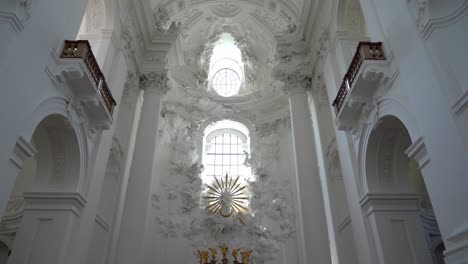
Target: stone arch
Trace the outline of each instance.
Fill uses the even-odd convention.
[[[380,119],[376,128],[370,133],[367,145],[365,158],[366,162],[366,168],[365,166],[367,187],[370,193],[411,193],[409,178],[408,179],[410,159],[406,156],[405,152],[412,144],[409,134],[406,128],[400,120],[393,116],[385,116]]]
[[[61,97],[51,97],[42,101],[35,109],[31,117],[25,122],[27,125],[20,136],[28,142],[32,142],[34,135],[42,122],[48,118],[53,123],[44,123],[53,127],[54,120],[58,126],[61,123],[66,130],[66,136],[60,136],[64,138],[56,139],[61,141],[68,146],[69,143],[65,140],[71,140],[76,143],[76,148],[77,154],[75,151],[77,161],[76,168],[77,175],[75,175],[73,186],[67,186],[76,191],[80,192],[84,195],[86,194],[89,186],[88,185],[88,139],[86,131],[75,109],[71,106],[67,100]],[[43,136],[48,135],[51,133],[57,133],[57,131],[50,132],[38,130]],[[70,148],[64,151],[72,151]]]
[[[364,154],[362,157],[364,166],[361,171],[365,186],[364,210],[366,210],[375,216],[379,215],[384,218],[376,221],[382,221],[379,225],[389,220],[382,220],[387,217],[375,210],[379,206],[385,204],[382,208],[393,208],[394,214],[404,220],[408,225],[412,225],[412,238],[420,242],[409,242],[419,244],[417,248],[412,249],[412,254],[426,261],[430,258],[436,263],[442,263],[440,249],[444,246],[429,194],[427,190],[420,166],[417,161],[409,157],[408,152],[417,142],[410,136],[410,131],[399,117],[385,113],[378,120],[375,127],[368,130],[367,136],[362,140],[366,141]],[[399,249],[380,249],[388,256],[409,245],[404,243]],[[377,238],[386,243],[392,240],[387,236]],[[399,236],[403,233],[395,233],[395,236]]]
[[[337,0],[334,4],[333,18],[332,23],[336,31],[357,33],[358,34],[365,35],[367,30],[366,29],[366,24],[365,19],[363,15],[359,0]]]
[[[368,41],[366,21],[360,5],[359,0],[336,0],[333,5],[330,31],[331,45],[331,52],[336,60],[337,74],[341,78],[346,72],[356,51],[359,41]]]
[[[88,4],[81,23],[77,38],[80,39],[85,39],[89,41],[94,54],[101,68],[105,65],[105,59],[108,51],[112,44],[111,38],[114,33],[115,27],[116,29],[117,5],[116,0],[89,0]]]
[[[15,244],[13,252],[16,256],[23,255],[21,252],[29,249],[24,244],[30,234],[30,229],[36,228],[31,223],[35,218],[34,210],[30,210],[34,205],[41,204],[45,201],[52,208],[57,204],[61,204],[60,197],[69,197],[76,194],[82,173],[82,151],[78,136],[74,127],[60,106],[64,101],[59,98],[49,98],[39,106],[28,124],[32,124],[29,130],[21,136],[17,143],[12,157],[19,170],[10,194],[7,206],[0,225],[0,234],[7,235]],[[28,155],[18,156],[22,148],[29,148]],[[44,201],[37,197],[48,197]]]
[[[374,129],[376,119],[381,121],[385,116],[394,117],[399,120],[407,131],[410,137],[410,142],[416,142],[421,136],[416,120],[408,110],[396,99],[388,97],[383,97],[377,102],[379,106],[371,111],[365,123],[370,125],[364,126],[361,132],[358,154],[358,174],[360,178],[358,188],[361,197],[369,192],[369,186],[366,168],[366,157],[369,145],[370,136]]]
[[[203,121],[199,126],[197,130],[202,133],[203,133],[208,126],[219,121],[224,120],[229,120],[240,123],[246,127],[249,131],[250,137],[252,138],[255,131],[255,127],[252,122],[246,118],[239,116],[211,116]]]
[[[66,118],[60,115],[52,114],[43,119],[35,130],[31,139],[31,142],[37,151],[37,153],[34,157],[36,174],[32,184],[32,189],[40,189],[48,190],[52,189],[72,191],[76,190],[79,179],[80,169],[80,155],[78,140],[73,128],[69,124]]]

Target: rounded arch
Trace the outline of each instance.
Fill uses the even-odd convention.
[[[34,134],[38,133],[46,138],[47,138],[50,133],[46,131],[49,126],[52,128],[53,126],[62,124],[66,129],[66,136],[60,139],[64,145],[69,145],[68,140],[76,141],[76,148],[78,164],[75,164],[77,167],[76,183],[74,185],[74,190],[79,192],[86,193],[88,188],[88,180],[87,175],[89,175],[88,171],[88,141],[86,133],[81,121],[77,113],[67,100],[61,97],[49,97],[38,104],[30,117],[24,122],[26,126],[20,134],[23,138],[30,142],[33,141]],[[41,124],[46,124],[45,128],[38,130],[41,126]],[[67,151],[75,152],[69,149]],[[55,144],[59,144],[58,140]]]
[[[246,143],[247,141],[247,135],[246,135],[242,132],[238,130],[229,128],[221,128],[223,129],[218,129],[209,133],[210,134],[206,135],[206,141],[208,142],[212,140],[212,138],[220,135],[224,133],[227,133],[235,135],[241,139],[243,143]]]
[[[250,179],[252,175],[249,163],[251,155],[251,132],[248,127],[242,123],[234,121],[231,119],[220,119],[222,120],[210,122],[203,126],[203,131],[202,158],[202,162],[205,168],[202,175],[203,181],[210,181],[215,177],[220,177],[227,173],[234,177],[240,177],[243,179]]]
[[[52,114],[42,119],[34,131],[30,141],[35,148],[37,152],[33,159],[33,164],[26,167],[32,169],[26,174],[20,173],[20,176],[24,177],[24,182],[30,182],[32,190],[48,190],[73,191],[77,188],[80,172],[80,151],[77,137],[73,127],[71,127],[68,121],[64,116],[57,114]],[[36,175],[26,175],[32,173]],[[20,190],[23,191],[31,191],[29,190]],[[33,179],[28,178],[33,177]]]
[[[357,33],[362,35],[366,35],[366,24],[359,0],[334,0],[332,7],[332,22],[331,20],[332,29],[338,32],[344,32]]]
[[[363,126],[359,143],[358,154],[358,174],[360,178],[358,188],[361,197],[369,192],[369,188],[368,178],[366,172],[366,160],[370,137],[374,129],[375,120],[379,120],[378,123],[385,117],[393,117],[399,120],[408,133],[411,142],[415,142],[421,135],[416,120],[410,112],[396,99],[388,97],[383,97],[377,103],[378,106],[369,114],[365,123],[370,125]]]
[[[365,157],[365,166],[364,168],[366,176],[367,188],[371,193],[412,193],[410,179],[410,158],[404,153],[412,143],[408,131],[401,121],[396,117],[387,115],[381,118],[377,127],[370,132]]]
[[[98,34],[104,31],[109,31],[113,30],[116,26],[115,19],[118,16],[116,15],[118,3],[117,0],[90,0],[88,3],[87,8],[84,15],[80,29],[79,35],[86,34],[84,35],[94,34]]]
[[[203,121],[199,126],[197,130],[198,132],[203,133],[204,133],[205,129],[210,125],[223,120],[228,120],[232,121],[237,122],[245,126],[249,132],[249,134],[250,138],[254,138],[255,130],[255,126],[246,118],[239,116],[211,116]]]
[[[106,63],[107,54],[113,44],[111,38],[118,25],[117,25],[116,21],[118,17],[118,0],[89,0],[86,10],[83,17],[77,37],[77,39],[84,39],[89,40],[93,53],[96,58],[99,65],[103,68]]]

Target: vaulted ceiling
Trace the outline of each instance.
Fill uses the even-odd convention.
[[[171,83],[174,87],[167,97],[167,102],[184,107],[188,106],[202,118],[215,113],[227,116],[242,116],[254,122],[287,113],[288,104],[280,83],[272,77],[273,62],[277,59],[278,44],[291,43],[304,38],[308,29],[304,26],[309,24],[317,7],[316,1],[303,0],[148,0],[146,1],[135,1],[129,8],[130,23],[124,24],[122,31],[126,31],[133,43],[129,46],[139,46],[141,50],[139,56],[135,56],[141,72],[156,70],[167,63],[165,58],[168,47],[173,47],[168,60]],[[222,33],[230,33],[241,51],[244,65],[245,83],[239,95],[228,98],[219,96],[209,89],[206,78],[208,74],[210,57],[214,46]]]

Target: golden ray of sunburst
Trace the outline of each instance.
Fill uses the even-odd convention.
[[[248,186],[244,184],[238,182],[240,177],[238,177],[234,180],[226,174],[225,178],[221,177],[220,181],[216,177],[214,182],[210,185],[205,185],[208,189],[204,196],[202,198],[208,201],[207,210],[209,214],[219,213],[222,217],[229,217],[233,214],[242,213],[248,213],[247,202],[251,197],[246,196],[244,191]],[[223,204],[223,198],[225,198],[228,197],[230,201],[229,206],[229,210],[230,210],[228,214],[222,212]]]

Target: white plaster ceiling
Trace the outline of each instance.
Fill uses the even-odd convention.
[[[305,0],[169,0],[165,1],[149,0],[153,16],[161,11],[169,15],[169,21],[179,24],[179,48],[178,53],[179,61],[169,61],[170,75],[174,87],[166,98],[168,102],[187,104],[197,104],[202,108],[218,109],[212,111],[232,115],[243,115],[251,119],[267,119],[274,115],[283,115],[287,110],[288,102],[277,82],[272,77],[272,66],[271,61],[275,59],[278,40],[285,41],[292,41],[302,36],[297,27],[301,22],[306,4]],[[242,52],[246,82],[238,96],[226,98],[221,97],[209,89],[206,79],[211,52],[219,34],[228,32],[233,36]]]

